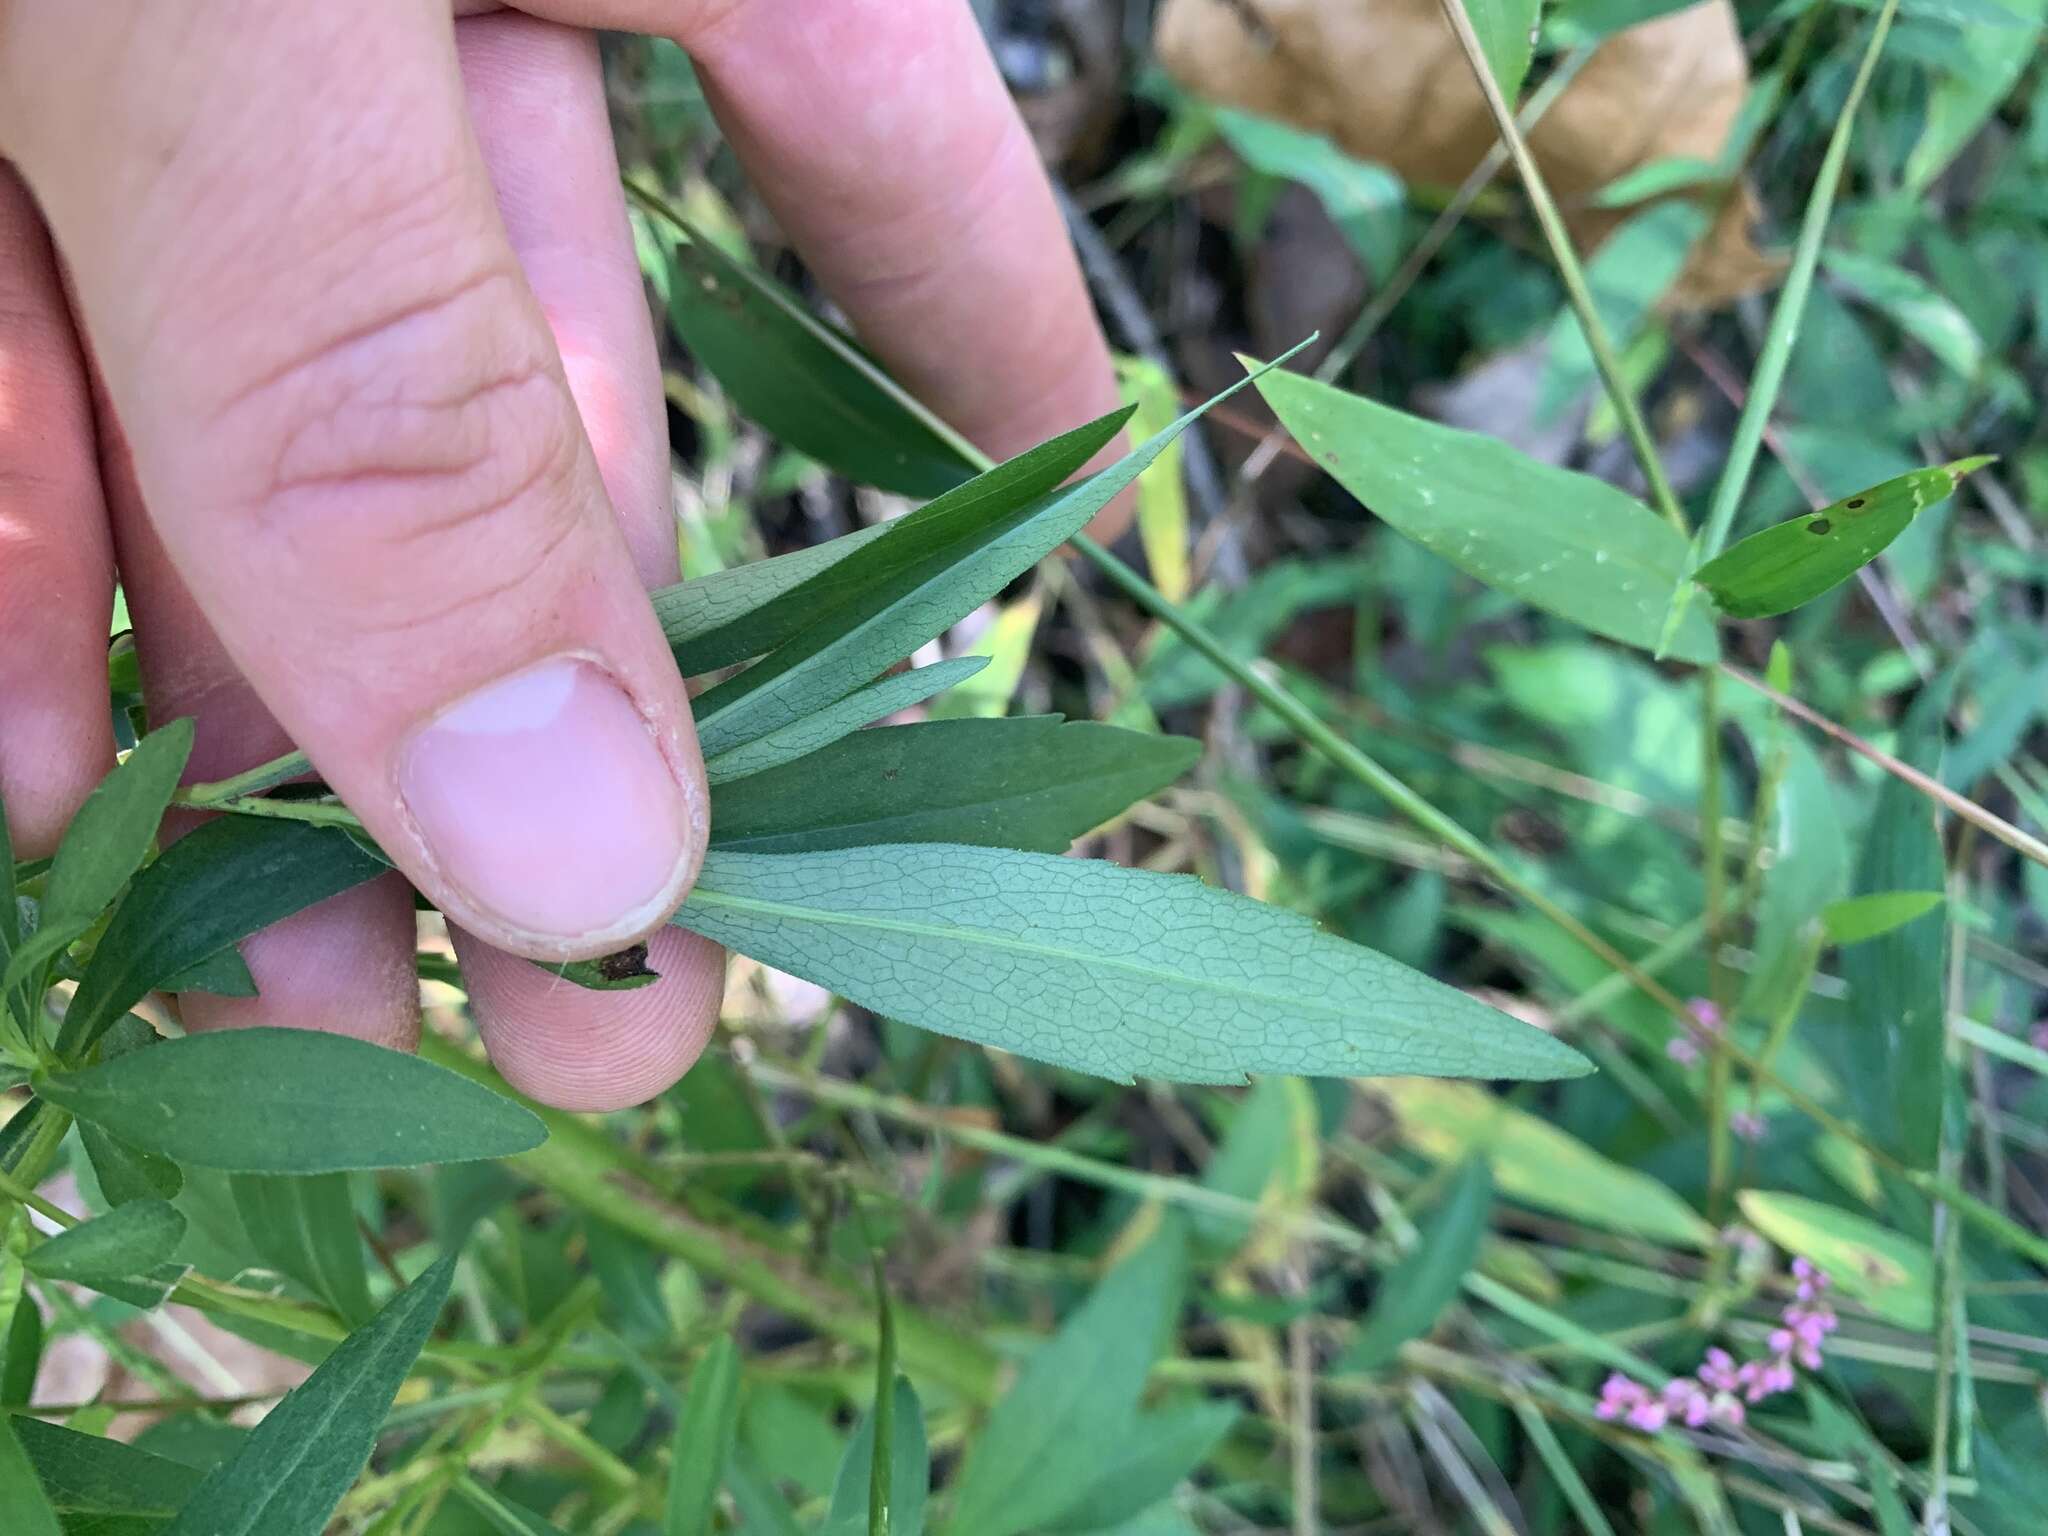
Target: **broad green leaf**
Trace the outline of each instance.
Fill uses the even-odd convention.
[[[99,941],[59,1032],[57,1050],[67,1060],[76,1060],[116,1020],[162,982],[193,967],[276,921],[385,872],[389,867],[334,830],[283,820],[229,816],[208,823],[176,842],[139,877]]]
[[[234,1201],[245,1231],[262,1262],[303,1286],[354,1327],[372,1314],[363,1250],[346,1174],[335,1173],[297,1177],[238,1173],[230,1178]]]
[[[36,1077],[37,1094],[80,1117],[114,1127],[133,1145],[188,1163],[230,1171],[310,1174],[501,1157],[532,1149],[546,1139],[542,1122],[522,1106],[443,1068],[364,1041],[316,1031],[256,1027],[188,1036],[80,1070]]]
[[[1839,1207],[1792,1194],[1751,1189],[1742,1191],[1737,1200],[1745,1218],[1759,1233],[1786,1252],[1805,1258],[1828,1274],[1840,1291],[1872,1308],[1889,1322],[1920,1331],[1931,1331],[1934,1322],[1933,1259],[1929,1250],[1889,1227]]]
[[[1823,255],[1824,266],[1892,319],[1904,331],[1960,377],[1973,381],[1984,363],[1984,342],[1961,309],[1919,276],[1893,263],[1846,251],[1832,249]]]
[[[1367,1320],[1336,1369],[1374,1373],[1393,1363],[1401,1346],[1430,1332],[1476,1262],[1492,1205],[1492,1180],[1486,1155],[1474,1155],[1459,1167],[1441,1204],[1421,1223],[1417,1244],[1385,1274]]]
[[[1908,473],[1742,539],[1699,569],[1694,577],[1726,615],[1739,618],[1767,617],[1785,613],[1837,586],[1888,548],[1922,510],[1947,500],[1962,476],[1992,461],[1987,456]]]
[[[1233,1427],[1241,1414],[1237,1404],[1225,1401],[1190,1401],[1137,1416],[1118,1436],[1110,1463],[1076,1496],[1061,1517],[1044,1528],[1057,1532],[1100,1532],[1119,1529],[1167,1497],[1198,1470]]]
[[[1265,175],[1298,182],[1312,192],[1370,272],[1383,279],[1390,275],[1397,257],[1406,193],[1401,179],[1385,166],[1351,157],[1328,138],[1234,108],[1214,107],[1210,110],[1219,133],[1248,166]]]
[[[1955,66],[1935,72],[1929,86],[1921,133],[1904,164],[1902,196],[1916,199],[1930,187],[2007,96],[2034,53],[2031,38],[2016,38],[2012,27],[1972,25],[1959,30],[1954,41],[1962,55]],[[2043,0],[2001,0],[2001,6],[2029,30],[2039,26],[2048,7]]]
[[[238,1454],[209,1474],[162,1536],[321,1536],[335,1507],[367,1463],[388,1409],[428,1338],[449,1291],[457,1255],[449,1253],[396,1295],[372,1320],[346,1337],[303,1384],[290,1393],[257,1425]]]
[[[1179,778],[1201,754],[1196,741],[1042,716],[934,722],[862,730],[803,760],[713,790],[712,846],[750,853],[791,853],[883,843],[949,842],[1063,853],[1076,839]]]
[[[985,656],[972,656],[942,662],[886,677],[796,722],[706,760],[706,777],[713,786],[782,766],[824,748],[880,718],[911,707],[980,672],[989,662]]]
[[[1562,1129],[1471,1085],[1412,1080],[1375,1085],[1397,1107],[1401,1138],[1437,1163],[1456,1163],[1481,1154],[1490,1164],[1495,1188],[1509,1198],[1597,1228],[1687,1248],[1710,1249],[1715,1239],[1712,1227],[1678,1195],[1650,1176],[1608,1159]]]
[[[1874,892],[1830,902],[1820,913],[1826,942],[1836,945],[1850,945],[1881,936],[1930,912],[1946,900],[1943,891],[1932,890]]]
[[[1915,1168],[1935,1167],[1947,1072],[1946,989],[1948,926],[1944,912],[1930,911],[1875,938],[1841,949],[1836,966],[1848,989],[1847,1010],[1854,1041],[1836,1065],[1857,1120],[1871,1140]],[[1853,891],[1860,895],[1945,888],[1946,866],[1943,845],[1930,804],[1911,785],[1887,776],[1866,825]],[[1938,763],[1940,712],[1947,692],[1938,688],[1924,693],[1929,718],[1908,720],[1897,755],[1927,771]]]
[[[69,1536],[146,1536],[159,1531],[201,1481],[201,1473],[183,1464],[115,1440],[59,1427],[22,1415],[10,1421],[46,1495]]]
[[[10,957],[0,987],[7,990],[91,928],[145,860],[191,750],[194,728],[190,719],[180,719],[149,733],[91,793],[70,822],[47,876],[38,927]]]
[[[140,1150],[95,1122],[77,1121],[78,1134],[106,1202],[116,1206],[140,1199],[173,1199],[184,1186],[183,1172],[175,1162]],[[102,1059],[110,1059],[158,1044],[158,1037],[152,1027],[132,1013],[119,1021],[102,1036],[99,1047]]]
[[[26,1269],[21,1257],[29,1239],[26,1223],[16,1222],[6,1234],[0,1236],[0,1409],[25,1406],[31,1399],[40,1367],[45,1331],[40,1310],[25,1288]]]
[[[1062,483],[1114,438],[1129,412],[1120,410],[1018,455],[890,525],[888,535],[858,550],[776,601],[809,614],[807,625],[757,664],[698,697],[694,708],[701,748],[708,758],[790,724],[846,696],[971,612],[1082,527],[1166,446],[1158,437],[1111,467],[1063,489]]]
[[[804,627],[816,613],[774,601],[838,563],[856,550],[889,532],[893,524],[881,523],[849,533],[822,544],[699,577],[655,591],[650,597],[679,667],[686,676],[715,670],[765,653]]]
[[[1116,1460],[1118,1445],[1131,1424],[1151,1366],[1177,1315],[1186,1275],[1185,1241],[1177,1224],[1168,1222],[1137,1252],[1113,1268],[1056,1335],[1033,1352],[968,1452],[956,1485],[950,1536],[1012,1536],[1057,1522]]]
[[[1533,47],[1533,40],[1541,9],[1541,0],[1461,0],[1480,44],[1488,66],[1503,96],[1513,105],[1529,70]]]
[[[133,1200],[51,1237],[29,1250],[24,1262],[30,1272],[45,1280],[68,1281],[95,1287],[141,1275],[170,1260],[187,1230],[184,1215],[162,1199]]]
[[[1715,164],[1693,156],[1676,155],[1652,160],[1624,173],[1600,189],[1591,199],[1595,206],[1613,208],[1628,207],[1695,186],[1722,179],[1725,173]]]
[[[727,256],[706,240],[693,238],[674,246],[669,318],[691,353],[720,381],[743,413],[790,445],[860,483],[911,496],[936,496],[966,480],[973,471],[961,445],[907,405],[907,399],[851,339],[812,316],[778,284]]]
[[[1432,423],[1292,373],[1272,371],[1257,385],[1279,418],[1312,457],[1377,516],[1479,581],[1611,639],[1654,651],[1662,633],[1670,595],[1687,565],[1686,539],[1647,507],[1601,480],[1536,462],[1495,438]],[[1691,611],[1670,651],[1688,662],[1709,663],[1718,655],[1711,621],[1703,612]]]
[[[0,1514],[5,1514],[7,1536],[64,1536],[57,1513],[13,1427],[15,1421],[12,1415],[0,1413]]]
[[[1122,1082],[1138,1076],[1193,1082],[1238,1082],[1248,1073],[1348,1076],[1399,1073],[1545,1078],[1578,1075],[1587,1065],[1571,1048],[1391,959],[1319,931],[1308,918],[1216,889],[1196,880],[1038,854],[930,843],[765,856],[713,850],[676,922],[745,954],[824,986],[873,1011],[929,1029]]]
[[[930,1479],[929,1451],[922,1405],[910,1382],[899,1374],[894,1381],[893,1435],[890,1462],[889,1536],[922,1536]],[[868,1536],[870,1529],[869,1495],[873,1480],[874,1418],[872,1409],[864,1413],[840,1463],[826,1519],[819,1536]]]
[[[673,1437],[663,1536],[707,1536],[714,1503],[732,1454],[737,1419],[740,1367],[738,1352],[730,1335],[722,1334],[707,1349],[692,1372],[685,1395],[682,1413]]]

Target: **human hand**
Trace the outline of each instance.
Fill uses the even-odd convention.
[[[661,381],[617,179],[592,27],[670,35],[693,53],[725,134],[821,281],[907,385],[991,453],[1007,454],[1115,406],[1109,359],[1033,151],[962,0],[531,0],[518,11],[395,0],[283,6],[248,0],[139,7],[0,0],[0,157],[0,281],[0,788],[21,856],[43,855],[112,758],[103,650],[118,563],[154,718],[196,719],[191,779],[218,779],[300,746],[403,871],[314,907],[243,946],[260,998],[185,997],[188,1028],[266,1023],[328,1029],[407,1047],[419,1029],[410,880],[448,914],[486,1046],[514,1085],[564,1108],[617,1108],[660,1092],[694,1061],[717,1017],[722,953],[662,921],[695,878],[708,802],[684,689],[640,589],[677,579]],[[658,984],[621,994],[573,990],[523,961],[600,955],[648,934]]]

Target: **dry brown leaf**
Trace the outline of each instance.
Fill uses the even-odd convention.
[[[1448,188],[1461,182],[1495,141],[1493,120],[1436,0],[1166,0],[1156,32],[1157,51],[1167,70],[1193,93],[1326,135],[1353,156],[1386,165],[1411,183]],[[1531,135],[1531,147],[1583,253],[1595,247],[1630,211],[1591,207],[1592,194],[1629,171],[1677,155],[1713,162],[1726,142],[1749,86],[1747,62],[1731,5],[1710,0],[1620,33],[1601,46]],[[1718,304],[1768,285],[1779,265],[1756,249],[1747,234],[1755,202],[1746,188],[1726,203],[1680,279],[1674,301],[1692,308]]]

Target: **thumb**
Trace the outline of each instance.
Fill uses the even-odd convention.
[[[686,697],[615,521],[549,331],[506,238],[465,113],[448,9],[401,0],[315,7],[223,0],[170,8],[103,8],[20,0],[0,41],[0,139],[36,188],[65,253],[152,518],[178,574],[256,693],[407,874],[461,925],[494,944],[541,959],[595,956],[649,931],[681,900],[702,855],[707,801]]]

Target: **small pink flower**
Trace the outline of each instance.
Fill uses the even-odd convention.
[[[1729,1392],[1720,1392],[1715,1395],[1712,1402],[1712,1417],[1715,1422],[1730,1428],[1740,1428],[1746,1421],[1746,1409],[1740,1398]]]
[[[1706,997],[1695,997],[1687,1002],[1687,1008],[1700,1029],[1709,1034],[1718,1033],[1724,1022],[1723,1012],[1716,1003]]]
[[[1702,1059],[1702,1054],[1698,1045],[1692,1040],[1683,1036],[1674,1035],[1667,1043],[1666,1050],[1667,1057],[1672,1061],[1686,1068],[1698,1067]]]
[[[1729,1116],[1729,1127],[1732,1133],[1742,1140],[1755,1144],[1763,1140],[1767,1131],[1767,1123],[1763,1116],[1747,1111],[1732,1111]]]
[[[1736,1363],[1726,1350],[1718,1347],[1710,1347],[1706,1352],[1698,1372],[1698,1379],[1707,1387],[1717,1393],[1732,1393],[1740,1384]]]
[[[1639,1404],[1627,1412],[1627,1421],[1630,1426],[1646,1433],[1655,1433],[1664,1428],[1669,1418],[1669,1411],[1661,1402],[1653,1400]]]

